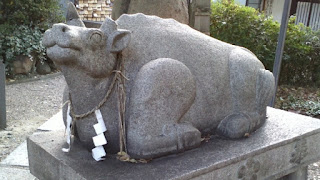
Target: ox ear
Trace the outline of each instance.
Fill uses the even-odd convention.
[[[69,25],[83,27],[85,27],[84,23],[81,20],[73,3],[69,1],[68,6],[66,17],[66,22],[67,20],[66,24]]]
[[[107,42],[107,46],[108,50],[112,53],[116,53],[120,52],[127,47],[131,39],[131,32],[127,30],[119,29],[115,31],[109,36]]]

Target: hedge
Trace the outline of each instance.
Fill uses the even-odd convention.
[[[269,17],[253,8],[239,5],[232,0],[222,0],[217,2],[212,3],[211,10],[212,10],[211,19],[211,36],[229,43],[245,47],[252,51],[262,61],[266,68],[272,71],[274,62],[278,36],[280,29],[280,24],[271,17]],[[320,31],[313,31],[309,28],[301,24],[295,26],[295,18],[293,15],[289,21],[286,38],[280,77],[280,84],[300,85],[320,85],[320,40]]]
[[[41,39],[44,31],[50,27],[51,27],[53,23],[63,21],[64,19],[57,0],[1,0],[0,3],[0,61],[4,62],[6,66],[6,74],[9,75],[11,74],[12,63],[17,55],[27,55],[33,59],[42,61],[46,60],[46,53],[44,48],[41,43]]]

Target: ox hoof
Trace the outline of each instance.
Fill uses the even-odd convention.
[[[179,124],[177,128],[178,142],[178,151],[182,151],[186,150],[191,149],[200,145],[201,141],[201,134],[199,130],[195,128],[191,125],[187,124]]]
[[[250,124],[251,126],[251,121],[250,117],[244,114],[240,113],[234,113],[236,114],[232,114],[224,118],[220,123],[217,130],[217,133],[222,136],[229,138],[240,138],[244,137],[246,133],[250,133],[251,131]]]

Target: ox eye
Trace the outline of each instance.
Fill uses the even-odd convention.
[[[62,32],[65,32],[66,30],[66,28],[64,26],[62,29]]]
[[[93,32],[90,37],[90,41],[96,43],[100,42],[102,38],[102,34],[98,32]]]

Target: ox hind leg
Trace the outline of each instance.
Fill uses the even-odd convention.
[[[188,110],[194,101],[196,91],[194,78],[190,71],[185,65],[178,61],[166,58],[154,60],[144,65],[137,74],[131,94],[129,107],[130,109],[130,116],[128,120],[127,131],[127,145],[128,153],[131,157],[138,158],[152,158],[166,154],[178,152],[198,146],[200,143],[201,135],[199,131],[190,124],[179,121]]]
[[[260,61],[249,51],[241,48],[237,48],[230,53],[230,83],[232,95],[233,112],[222,120],[218,127],[217,134],[230,138],[239,138],[243,137],[248,133],[250,133],[262,126],[266,119],[266,107],[271,98],[274,91],[274,78],[271,72],[264,69],[264,67]]]

